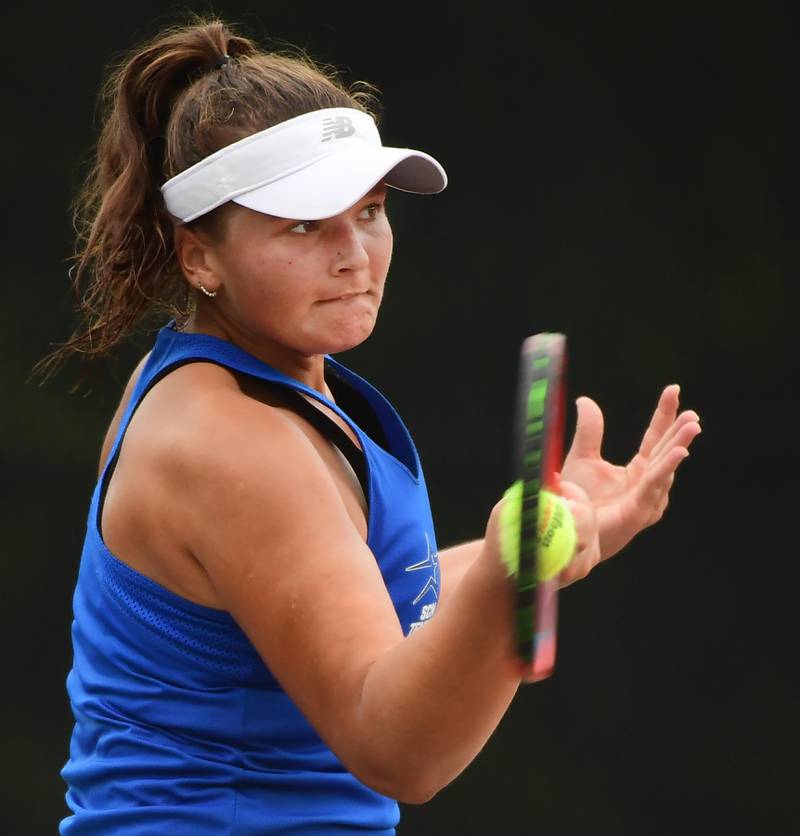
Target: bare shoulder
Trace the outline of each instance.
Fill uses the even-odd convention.
[[[156,515],[208,574],[221,606],[235,613],[253,603],[249,596],[252,588],[241,581],[258,576],[273,588],[287,582],[283,575],[288,564],[293,566],[294,576],[309,588],[310,576],[323,577],[332,561],[319,559],[338,551],[385,590],[377,565],[354,521],[339,485],[316,440],[289,409],[264,402],[244,392],[233,372],[211,363],[192,363],[177,369],[156,384],[139,407],[126,436],[121,467],[135,468],[138,478],[129,480],[131,498],[146,488],[147,496],[136,502]]]
[[[167,388],[172,389],[177,382],[179,389],[185,389],[187,385],[191,386],[193,382],[214,388],[235,388],[233,375],[225,369],[210,363],[196,363],[185,366],[168,376],[169,384],[163,383],[161,389]],[[101,471],[118,432],[121,420],[129,404],[135,387],[151,353],[147,352],[136,365],[127,382],[106,434],[102,447],[100,459],[100,467]]]
[[[324,528],[331,528],[339,538],[358,537],[334,479],[316,447],[288,410],[263,402],[243,393],[233,373],[212,364],[194,364],[175,371],[170,386],[153,392],[150,407],[143,416],[148,426],[148,442],[154,458],[161,462],[161,477],[173,493],[191,500],[186,506],[203,510],[205,520],[224,513],[227,519],[245,519],[251,507],[257,507],[259,519],[290,527],[300,524],[307,530],[310,517]],[[224,526],[192,524],[186,529],[202,563],[205,550],[210,556],[207,561],[219,552],[208,544]],[[242,526],[224,534],[239,540]],[[244,549],[243,554],[253,553],[253,549]]]
[[[280,410],[245,393],[233,373],[212,363],[194,363],[176,370],[155,387],[142,411],[148,426],[148,436],[157,449],[157,454],[169,469],[171,478],[188,482],[179,486],[183,490],[199,491],[209,482],[227,478],[228,474],[242,474],[268,463],[274,466],[284,459],[291,460],[313,452],[305,442],[305,436]],[[272,480],[282,482],[289,474],[285,469],[271,470]]]
[[[139,404],[128,426],[115,468],[106,488],[100,526],[106,543],[114,555],[146,576],[186,598],[211,607],[225,607],[204,566],[197,559],[191,544],[213,520],[203,516],[198,523],[192,512],[199,500],[193,492],[204,484],[212,484],[227,491],[220,463],[236,457],[224,439],[236,439],[239,451],[245,451],[263,429],[273,424],[272,437],[280,427],[269,409],[261,407],[260,425],[240,420],[236,408],[251,401],[242,392],[233,373],[213,363],[199,362],[181,366],[156,382]],[[107,458],[146,357],[132,375],[106,439],[101,466]]]

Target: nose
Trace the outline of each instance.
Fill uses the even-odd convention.
[[[338,275],[365,270],[369,265],[369,255],[362,239],[363,232],[356,223],[349,219],[342,219],[342,223],[337,226],[333,246],[332,272]]]

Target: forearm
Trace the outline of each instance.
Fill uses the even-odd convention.
[[[375,788],[412,802],[424,801],[455,778],[476,756],[500,721],[521,681],[511,641],[512,605],[508,582],[497,554],[483,549],[464,575],[456,593],[443,602],[435,617],[423,628],[385,652],[368,670],[359,706],[355,739],[364,741],[365,777]]]

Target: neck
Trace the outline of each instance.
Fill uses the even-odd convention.
[[[221,322],[215,318],[204,316],[198,306],[181,329],[186,333],[206,334],[230,342],[280,372],[294,379],[332,399],[332,395],[325,382],[324,375],[324,354],[306,355],[259,335],[257,339],[241,329],[227,322]]]

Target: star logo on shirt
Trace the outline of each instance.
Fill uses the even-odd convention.
[[[438,601],[440,579],[438,553],[434,550],[432,552],[430,539],[425,531],[425,536],[427,551],[425,559],[405,568],[405,572],[412,572],[429,569],[431,573],[412,603],[416,606],[427,594],[432,592],[434,601]]]

